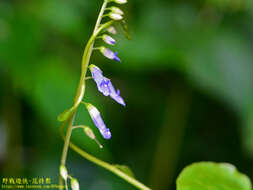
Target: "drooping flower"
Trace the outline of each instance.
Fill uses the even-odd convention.
[[[115,41],[111,36],[104,34],[102,37],[102,38],[104,41],[105,42],[110,45],[115,45]]]
[[[107,28],[107,31],[112,34],[117,34],[117,33],[116,29],[112,26],[111,26]]]
[[[120,62],[121,62],[120,58],[117,56],[117,52],[114,53],[114,52],[109,49],[102,46],[102,47],[99,48],[100,52],[106,57],[113,60]]]
[[[121,20],[123,18],[121,14],[116,13],[112,12],[111,11],[108,15],[111,19],[116,20]]]
[[[127,0],[114,0],[114,2],[119,4],[123,4],[127,3]]]
[[[109,79],[103,76],[103,74],[101,70],[96,66],[92,64],[89,66],[90,72],[91,70],[92,77],[96,83],[97,85],[98,90],[106,96],[110,95],[110,97],[120,104],[122,104],[124,106],[126,105],[123,99],[120,95],[120,91],[118,90],[116,91],[113,85]]]
[[[106,139],[110,139],[111,137],[111,133],[109,129],[107,128],[106,127],[106,126],[103,121],[99,111],[98,111],[96,107],[89,103],[87,103],[85,104],[88,111],[95,125],[99,130],[102,136]]]

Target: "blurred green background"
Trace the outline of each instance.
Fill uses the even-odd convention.
[[[81,129],[73,133],[72,140],[90,153],[108,162],[128,165],[135,174],[136,178],[156,190],[175,189],[175,180],[182,168],[193,162],[202,161],[228,162],[234,164],[241,172],[245,173],[252,179],[253,173],[253,0],[247,0],[169,0],[135,0],[122,7],[124,11],[132,39],[126,40],[120,27],[117,28],[120,34],[116,36],[118,43],[113,49],[119,52],[122,64],[106,59],[96,51],[93,55],[91,61],[102,69],[105,75],[112,80],[116,88],[120,89],[127,106],[123,107],[97,91],[95,83],[91,80],[87,81],[86,101],[96,105],[100,111],[106,124],[112,131],[112,140],[103,140],[95,128],[85,108],[80,109],[75,123],[91,125],[105,148],[100,150],[96,144],[85,136]],[[22,0],[0,0],[0,177],[33,177],[40,176],[51,177],[53,183],[58,183],[58,170],[63,143],[59,134],[59,124],[56,119],[58,114],[71,106],[79,79],[81,58],[84,47],[93,29],[102,0]],[[82,189],[97,190],[134,190],[135,188],[112,174],[82,158],[70,149],[67,164],[70,173],[78,178]]]

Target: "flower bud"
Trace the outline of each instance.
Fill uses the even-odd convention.
[[[84,129],[84,133],[90,138],[96,142],[100,148],[104,148],[103,147],[100,143],[96,138],[95,134],[93,132],[91,128],[90,130],[90,128],[86,126],[82,129]]]
[[[79,190],[79,184],[77,179],[73,178],[71,180],[71,186],[72,190]]]
[[[109,8],[111,9],[110,10],[114,13],[122,15],[125,13],[119,8],[114,6]]]
[[[106,57],[113,60],[120,62],[121,61],[119,57],[117,56],[117,52],[114,53],[114,52],[109,49],[102,46],[102,47],[99,48],[100,52]]]
[[[127,3],[127,0],[113,0],[114,2],[119,4],[123,4]]]
[[[59,167],[61,177],[65,180],[67,180],[68,174],[66,167],[63,165],[61,165],[60,168]]]
[[[95,139],[95,135],[92,130],[88,127],[84,127],[84,131],[87,136],[94,140]]]
[[[112,34],[116,34],[117,33],[116,29],[112,26],[111,25],[108,29],[107,27],[107,31]]]
[[[121,20],[123,17],[119,14],[112,12],[110,12],[109,15],[110,18],[114,20]]]
[[[102,38],[104,41],[105,42],[110,45],[114,45],[115,44],[115,40],[111,37],[110,36],[105,34],[105,35],[102,36]]]

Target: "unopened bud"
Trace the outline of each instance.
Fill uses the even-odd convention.
[[[110,18],[114,20],[121,20],[123,17],[119,14],[112,12],[110,12],[109,15]]]
[[[123,4],[127,3],[127,0],[114,0],[114,2],[119,4]]]
[[[111,9],[110,10],[114,13],[122,15],[125,13],[119,8],[114,6],[109,8]]]
[[[89,137],[94,140],[95,139],[95,135],[92,130],[88,127],[85,127],[84,130],[85,134]]]
[[[79,190],[79,183],[77,179],[73,178],[71,180],[71,186],[72,190]]]
[[[117,33],[116,29],[112,26],[111,25],[108,29],[107,27],[107,31],[112,34],[116,34]]]
[[[88,127],[84,127],[84,131],[86,135],[97,143],[100,148],[104,148],[103,147],[100,143],[96,138],[95,134],[93,133],[92,129],[91,129]]]
[[[61,165],[60,168],[59,167],[61,177],[65,180],[67,180],[68,174],[66,167],[63,165]]]
[[[111,37],[110,36],[105,34],[105,35],[102,36],[102,38],[104,41],[105,42],[110,45],[114,45],[115,44],[115,40]]]

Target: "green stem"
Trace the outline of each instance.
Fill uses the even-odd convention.
[[[94,30],[92,35],[87,43],[83,54],[81,68],[81,75],[79,83],[76,94],[74,99],[73,108],[72,114],[70,116],[67,121],[66,121],[62,124],[62,128],[64,127],[66,123],[68,123],[67,128],[66,137],[64,137],[64,145],[61,160],[61,165],[65,165],[67,156],[68,148],[70,147],[79,154],[83,157],[92,162],[110,171],[128,182],[138,188],[144,190],[152,190],[141,183],[112,165],[100,160],[84,151],[77,146],[70,142],[71,135],[72,131],[72,127],[77,109],[80,103],[81,103],[85,93],[85,79],[91,55],[93,49],[94,41],[99,33],[104,29],[112,24],[115,21],[110,21],[105,23],[100,26],[100,23],[107,4],[110,0],[105,0],[100,11]],[[62,190],[63,188],[62,183],[63,185],[63,180],[60,176],[59,185],[59,189]]]
[[[95,157],[87,153],[81,149],[77,146],[70,142],[70,147],[76,152],[86,159],[110,171],[116,175],[120,177],[126,181],[133,185],[139,189],[144,190],[152,190],[146,186],[130,176],[126,174],[114,166]]]
[[[77,108],[81,101],[84,95],[85,91],[85,78],[88,67],[88,65],[92,51],[93,46],[95,37],[98,35],[99,31],[100,31],[104,28],[101,28],[102,26],[99,29],[101,30],[98,30],[102,17],[103,14],[107,4],[107,0],[105,0],[100,11],[96,24],[94,29],[93,34],[89,40],[84,51],[82,59],[81,74],[81,75],[78,87],[74,101],[74,105],[73,106],[74,108],[72,113],[68,121],[66,136],[64,143],[63,150],[61,158],[61,165],[65,165],[66,163],[67,154],[71,136],[72,130],[71,128],[73,124]],[[61,176],[59,182],[60,190],[62,190],[63,183],[63,179],[62,180]],[[103,26],[106,27],[105,24]]]

